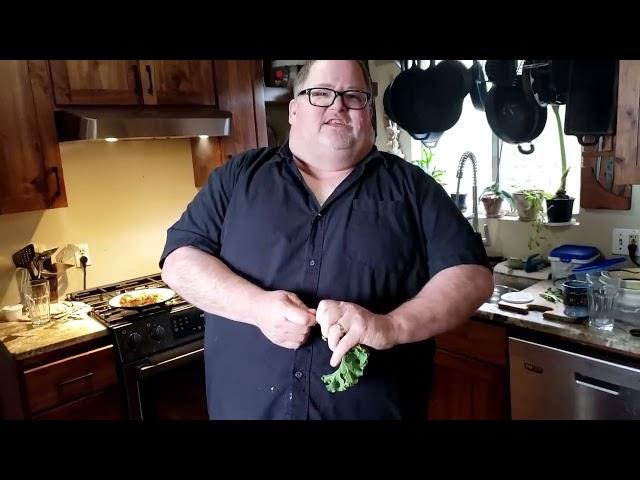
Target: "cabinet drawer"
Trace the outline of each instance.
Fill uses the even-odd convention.
[[[80,399],[71,402],[45,411],[38,414],[32,418],[35,420],[126,420],[123,401],[119,390],[116,386],[112,386],[107,389],[98,391]]]
[[[485,324],[475,320],[471,320],[458,328],[440,335],[436,337],[436,344],[438,348],[495,364],[503,366],[507,365],[507,343],[506,328],[502,326]]]
[[[32,413],[88,395],[109,385],[117,383],[113,346],[109,345],[25,371],[24,375],[27,400]]]

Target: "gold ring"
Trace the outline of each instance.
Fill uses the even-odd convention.
[[[344,326],[339,322],[337,322],[336,325],[338,328],[342,336],[343,335],[346,333],[346,330]]]

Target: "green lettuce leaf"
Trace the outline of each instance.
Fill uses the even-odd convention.
[[[359,378],[363,375],[364,370],[368,362],[369,352],[367,348],[361,345],[357,345],[348,352],[343,358],[337,370],[333,373],[320,377],[326,386],[327,390],[332,393],[341,392],[358,383]]]

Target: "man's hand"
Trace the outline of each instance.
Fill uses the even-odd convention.
[[[256,321],[256,325],[267,338],[275,344],[286,348],[295,349],[304,344],[308,337],[311,327],[317,323],[315,317],[315,310],[309,308],[293,293],[282,291],[269,291],[264,293],[263,303],[265,307],[260,318]]]
[[[390,316],[375,314],[354,303],[330,300],[322,300],[318,306],[316,316],[317,323],[320,324],[323,336],[327,338],[329,348],[333,351],[330,363],[333,368],[339,365],[344,355],[352,348],[359,344],[365,345],[380,350],[390,348],[395,345],[393,324]]]

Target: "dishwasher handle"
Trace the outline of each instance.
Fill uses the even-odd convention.
[[[618,396],[620,392],[620,386],[601,380],[597,379],[575,372],[575,382],[580,385],[597,390],[616,396]]]

